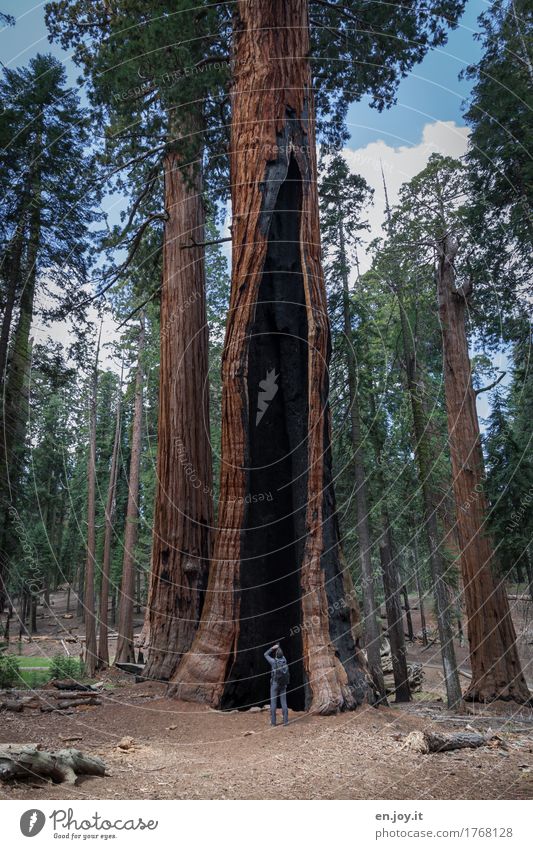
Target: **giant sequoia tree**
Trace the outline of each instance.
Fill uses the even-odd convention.
[[[488,531],[488,505],[483,486],[485,473],[467,333],[467,310],[475,281],[486,287],[487,270],[481,276],[475,262],[469,265],[459,254],[459,238],[468,243],[469,234],[465,224],[464,204],[467,199],[464,167],[455,160],[433,155],[427,167],[403,189],[403,219],[411,217],[421,240],[433,245],[436,257],[436,277],[439,313],[442,333],[443,365],[450,452],[464,593],[467,614],[472,680],[465,697],[472,700],[489,701],[496,698],[505,698],[523,702],[529,700],[529,692],[523,675],[503,576],[498,574],[493,544]],[[508,308],[514,299],[504,289]],[[430,266],[434,258],[431,254],[424,259]]]
[[[138,251],[147,229],[164,221],[160,318],[161,331],[158,452],[151,581],[144,638],[149,647],[146,675],[168,679],[191,642],[196,628],[206,583],[213,516],[208,391],[208,327],[206,317],[204,251],[205,193],[203,163],[206,144],[217,148],[219,131],[210,136],[214,110],[218,122],[225,108],[216,95],[228,68],[221,41],[228,15],[224,8],[185,0],[166,2],[139,0],[120,0],[111,4],[96,4],[91,0],[48,3],[47,18],[52,32],[66,46],[75,46],[75,55],[90,81],[91,98],[108,128],[106,155],[128,178],[120,178],[118,188],[130,190],[132,199],[125,227],[115,234],[114,245],[127,244],[131,256]],[[186,470],[194,468],[194,480]]]
[[[305,0],[280,3],[238,2],[235,32],[235,78],[232,96],[231,178],[234,240],[231,299],[223,363],[222,469],[219,526],[202,619],[192,647],[177,671],[175,692],[184,699],[201,699],[217,706],[242,706],[268,698],[263,652],[273,641],[281,640],[291,668],[290,705],[325,713],[355,707],[366,695],[366,678],[357,647],[357,609],[351,581],[341,559],[331,479],[327,365],[329,354],[329,334],[320,251],[314,134],[314,114],[309,65],[308,12]]]

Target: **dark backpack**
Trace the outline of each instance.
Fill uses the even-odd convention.
[[[287,687],[289,683],[290,677],[288,665],[286,659],[284,658],[275,658],[275,665],[273,668],[273,680],[277,685],[280,690]]]

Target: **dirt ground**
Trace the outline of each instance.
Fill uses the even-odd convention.
[[[101,707],[78,708],[76,714],[60,717],[49,714],[3,714],[0,721],[0,742],[37,742],[50,749],[72,746],[102,757],[108,765],[110,777],[81,779],[76,787],[37,782],[0,784],[0,799],[138,799],[451,799],[531,799],[533,795],[533,711],[503,705],[466,718],[447,719],[441,704],[420,702],[404,707],[377,708],[368,707],[330,718],[291,713],[289,727],[270,728],[268,710],[222,714],[201,706],[172,701],[161,696],[165,686],[151,682],[135,685],[124,681],[106,696]],[[467,723],[478,731],[496,730],[507,748],[499,746],[429,755],[415,754],[402,748],[404,736],[414,729],[464,730]],[[126,734],[134,739],[132,747],[123,751],[118,745]]]
[[[82,778],[75,787],[40,782],[0,784],[0,799],[316,799],[533,799],[533,710],[502,702],[485,708],[470,706],[471,716],[452,716],[446,713],[438,644],[425,649],[419,642],[409,646],[409,659],[424,663],[424,689],[411,704],[378,709],[366,706],[354,712],[332,717],[317,717],[291,712],[289,726],[270,729],[268,710],[223,713],[166,698],[166,685],[154,682],[133,683],[132,677],[113,669],[106,673],[101,706],[76,708],[69,716],[26,710],[22,713],[0,713],[0,743],[39,743],[45,749],[72,747],[103,757],[111,774],[104,778]],[[464,729],[497,733],[503,744],[430,755],[416,754],[403,748],[405,735],[420,729],[454,733]],[[80,623],[62,618],[63,599],[56,598],[54,616],[39,619],[39,636],[48,638],[23,644],[23,654],[52,655],[70,630],[79,631]],[[513,606],[526,675],[531,683],[531,608],[524,602]],[[463,673],[462,683],[466,686],[468,677],[467,648],[456,646]],[[130,748],[122,749],[118,745],[126,735],[134,739]],[[415,632],[418,628],[417,611],[413,610]],[[73,655],[78,644],[69,644]]]

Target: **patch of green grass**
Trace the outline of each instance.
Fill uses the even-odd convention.
[[[23,669],[27,667],[44,667],[48,668],[52,662],[52,658],[48,657],[36,656],[17,656],[20,668]]]
[[[21,668],[19,675],[18,686],[26,686],[29,688],[34,689],[43,685],[50,680],[50,673],[46,670],[41,671],[31,670]]]

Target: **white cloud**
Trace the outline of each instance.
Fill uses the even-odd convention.
[[[343,154],[352,172],[360,174],[374,190],[374,204],[367,214],[371,229],[368,242],[382,234],[382,226],[385,216],[385,201],[381,170],[382,165],[386,180],[389,202],[392,206],[397,202],[399,190],[402,184],[408,181],[424,168],[431,154],[437,152],[447,156],[460,157],[466,152],[469,132],[467,127],[457,125],[452,121],[438,121],[424,125],[422,139],[418,145],[393,147],[381,139],[362,148],[353,149],[349,148],[344,149]],[[370,266],[370,256],[366,251],[360,258],[361,270],[366,271]]]

